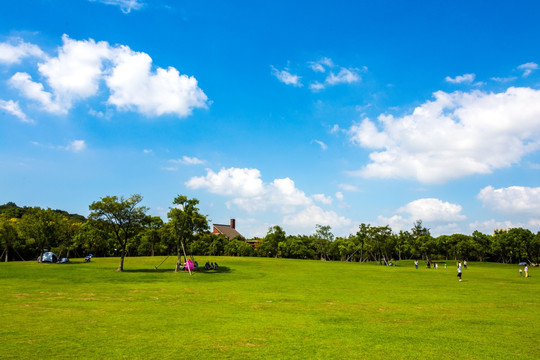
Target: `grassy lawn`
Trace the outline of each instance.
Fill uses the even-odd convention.
[[[199,272],[192,275],[173,272],[175,260],[171,256],[156,272],[155,268],[165,257],[126,258],[124,274],[115,272],[119,258],[94,258],[90,264],[76,258],[71,264],[39,264],[35,262],[0,263],[1,309],[0,358],[55,358],[216,359],[238,358],[309,359],[356,358],[379,359],[538,359],[540,352],[540,269],[531,267],[531,278],[520,277],[517,265],[471,263],[463,275],[463,282],[458,282],[454,260],[447,262],[449,268],[427,269],[421,265],[417,271],[411,261],[403,261],[396,267],[384,267],[372,264],[257,258],[196,258],[201,265],[208,261],[219,261],[220,271]]]

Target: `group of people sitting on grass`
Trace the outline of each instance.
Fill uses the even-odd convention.
[[[210,264],[210,262],[206,262],[205,266],[204,267],[205,270],[217,270],[219,266],[218,266],[217,262],[215,263],[211,262]]]

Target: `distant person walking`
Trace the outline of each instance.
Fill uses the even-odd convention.
[[[418,269],[418,260],[415,260],[414,263],[416,269]]]
[[[457,276],[460,282],[462,281],[462,265],[460,261],[457,266]]]
[[[467,269],[467,260],[464,260],[463,264],[465,269]]]
[[[524,269],[525,275],[525,277],[529,277],[529,272],[528,265],[525,265]]]
[[[523,271],[520,267],[519,272],[520,276],[523,276]]]

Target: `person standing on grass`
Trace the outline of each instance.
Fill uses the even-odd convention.
[[[460,261],[457,266],[457,270],[458,272],[457,276],[460,282],[462,281],[462,265]]]
[[[529,277],[529,271],[528,273],[529,268],[528,270],[528,265],[525,265],[524,269],[525,275],[525,277]]]
[[[466,261],[465,259],[463,264],[465,269],[467,269],[467,259]]]
[[[415,260],[414,263],[416,269],[418,269],[418,260]]]

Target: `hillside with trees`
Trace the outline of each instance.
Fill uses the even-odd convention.
[[[486,234],[476,231],[469,235],[459,234],[432,236],[421,220],[416,221],[409,230],[396,233],[388,226],[375,226],[368,224],[359,224],[357,232],[346,237],[334,237],[329,225],[317,225],[314,234],[289,235],[278,225],[271,227],[265,237],[246,240],[242,238],[229,239],[211,232],[206,215],[200,214],[197,206],[198,200],[180,196],[174,199],[166,222],[159,217],[147,215],[148,208],[138,205],[143,199],[137,193],[128,198],[112,196],[103,197],[89,206],[91,212],[88,218],[61,210],[43,209],[39,207],[19,207],[12,201],[0,206],[0,261],[35,260],[47,249],[62,257],[83,257],[90,253],[99,257],[121,257],[118,270],[122,272],[124,257],[129,256],[144,256],[177,255],[180,260],[183,245],[187,254],[217,256],[254,256],[320,260],[364,262],[373,261],[385,265],[407,259],[438,260],[467,259],[473,261],[486,261],[508,263],[526,262],[540,264],[540,234],[522,228],[498,229],[492,234]]]

